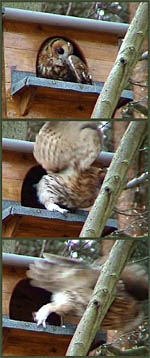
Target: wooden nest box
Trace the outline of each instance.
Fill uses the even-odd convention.
[[[115,61],[118,52],[119,42],[125,35],[128,28],[128,24],[105,22],[101,21],[44,13],[17,9],[5,8],[3,11],[3,108],[3,117],[8,118],[56,118],[63,119],[90,118],[97,99]],[[91,85],[40,78],[36,76],[36,66],[38,54],[43,43],[48,39],[57,37],[61,37],[71,42],[77,50],[77,52],[87,65],[93,80],[93,85]],[[122,93],[117,108],[132,100],[132,91],[124,91]]]
[[[37,164],[33,156],[33,142],[21,141],[13,139],[6,139],[3,139],[2,170],[2,188],[3,210],[3,237],[12,237],[16,238],[35,237],[35,238],[42,237],[78,237],[88,214],[88,211],[82,210],[78,210],[74,213],[69,212],[65,215],[55,211],[51,212],[45,209],[38,201],[36,195],[36,190],[34,186],[41,178],[45,173],[44,169]],[[117,229],[117,225],[116,220],[109,219],[107,222],[103,232],[103,236],[107,235]],[[112,159],[111,152],[110,155]]]
[[[48,323],[46,329],[42,327],[37,327],[36,323],[33,322],[32,313],[40,308],[44,304],[50,302],[51,294],[44,290],[30,285],[29,279],[26,278],[26,271],[28,268],[30,263],[36,260],[36,258],[11,254],[3,254],[3,283],[2,302],[3,324],[2,322],[3,330],[3,345],[2,356],[65,356],[68,346],[76,328],[76,325],[70,322],[65,323],[65,327],[60,327],[60,318],[57,314],[53,313],[48,317]],[[90,350],[106,342],[106,334],[103,332],[98,332],[96,335]]]

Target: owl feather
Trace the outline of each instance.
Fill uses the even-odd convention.
[[[55,39],[50,39],[44,42],[44,43],[40,49],[37,60],[37,76],[51,79],[65,81],[81,83],[88,84],[92,84],[92,80],[87,66],[80,57],[75,55],[74,45],[70,42],[62,38],[53,38]]]
[[[88,265],[80,261],[57,257],[57,256],[45,253],[44,255],[45,259],[36,260],[33,264],[31,264],[26,276],[32,280],[30,282],[32,286],[43,288],[52,293],[52,302],[48,303],[40,308],[37,312],[34,313],[34,318],[38,325],[42,324],[45,327],[48,315],[54,312],[62,316],[66,319],[71,315],[74,317],[76,322],[78,322],[84,312],[92,294],[95,285],[100,274],[101,268]],[[124,269],[116,286],[116,295],[102,323],[102,327],[105,329],[115,329],[120,330],[123,332],[130,331],[141,323],[144,315],[143,306],[143,302],[148,296],[148,278],[144,268],[137,264],[128,264]]]

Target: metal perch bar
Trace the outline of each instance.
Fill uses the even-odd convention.
[[[4,18],[7,20],[33,23],[51,25],[56,26],[61,29],[63,27],[74,29],[87,30],[90,26],[90,31],[92,32],[97,31],[101,32],[114,34],[118,34],[119,37],[124,36],[128,29],[129,25],[127,24],[111,22],[89,19],[80,18],[76,18],[71,16],[67,16],[55,14],[46,13],[34,11],[25,10],[13,8],[6,8],[8,7],[4,8],[3,9],[2,13]]]
[[[15,139],[6,138],[2,138],[2,149],[5,150],[18,152],[29,153],[33,153],[34,142],[27,141]],[[104,167],[105,167],[109,166],[112,159],[114,155],[114,153],[101,151],[103,152],[100,152],[94,163],[94,165],[98,165]]]

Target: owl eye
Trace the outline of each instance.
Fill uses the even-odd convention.
[[[57,48],[56,51],[58,54],[64,54],[64,50],[61,46],[60,48]]]

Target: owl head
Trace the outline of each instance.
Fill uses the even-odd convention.
[[[51,46],[52,56],[60,59],[64,59],[68,57],[69,55],[73,54],[73,47],[71,43],[61,38],[59,39],[54,40],[54,42],[52,42]]]
[[[36,63],[36,73],[38,77],[42,77],[50,79],[81,83],[88,84],[92,84],[92,80],[88,70],[88,66],[80,48],[73,42],[66,38],[58,37],[54,37],[48,39],[44,41],[39,50]]]

